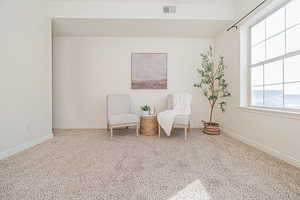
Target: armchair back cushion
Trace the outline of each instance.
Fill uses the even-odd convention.
[[[125,94],[124,95],[120,94],[116,94],[118,95],[108,95],[107,98],[107,116],[109,119],[109,116],[114,115],[123,114],[127,114],[131,113],[131,103],[130,96]]]
[[[177,124],[181,124],[185,125],[189,124],[191,116],[189,115],[177,115],[175,118],[175,119],[174,123]],[[170,93],[167,97],[167,108],[170,110],[174,109],[173,102],[173,95],[171,94]]]
[[[170,93],[167,97],[167,109],[170,110],[174,109],[174,96],[171,94]],[[190,101],[191,101],[191,97],[192,99],[191,95],[187,94],[184,95],[189,95],[190,97]],[[188,103],[190,103],[189,106],[192,106],[190,104],[192,103],[190,102]]]
[[[169,94],[167,97],[167,109],[172,110],[173,108],[173,95]]]

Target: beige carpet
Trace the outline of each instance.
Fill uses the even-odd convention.
[[[160,140],[156,137],[135,137],[134,131],[129,130],[119,130],[111,141],[105,131],[95,133],[91,132],[78,133],[74,132],[55,135],[53,139],[9,158],[0,161],[0,200],[15,200],[58,199],[62,200],[75,199],[89,200],[94,199],[128,199],[132,200],[155,199],[159,200],[176,199],[190,199],[213,200],[258,199],[283,200],[287,199],[300,200],[300,170],[224,135],[218,136],[209,136],[202,134],[197,130],[193,130],[186,143],[180,130],[177,136],[163,137]]]

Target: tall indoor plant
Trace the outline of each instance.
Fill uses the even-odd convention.
[[[225,97],[229,97],[231,95],[227,88],[228,86],[225,79],[224,74],[225,67],[224,62],[224,58],[220,57],[218,62],[219,63],[215,64],[213,56],[213,50],[210,45],[209,50],[206,54],[201,54],[202,62],[200,66],[197,70],[200,76],[200,82],[194,85],[194,87],[200,88],[205,96],[209,101],[210,109],[209,122],[203,121],[204,125],[204,133],[211,134],[220,134],[219,124],[213,121],[213,112],[217,103],[223,113],[224,112],[226,103],[224,100]]]

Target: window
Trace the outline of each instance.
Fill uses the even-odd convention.
[[[251,98],[250,104],[253,106],[272,107],[283,108],[300,109],[300,11],[300,0],[294,0],[277,10],[250,28],[250,49],[251,56],[250,60],[251,92],[250,94]]]

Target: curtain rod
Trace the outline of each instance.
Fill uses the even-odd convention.
[[[242,17],[240,19],[227,29],[227,31],[229,31],[233,28],[235,28],[237,31],[238,27],[238,24],[250,15],[257,9],[263,5],[267,0],[265,0],[263,1],[259,4],[253,9],[245,15]]]

